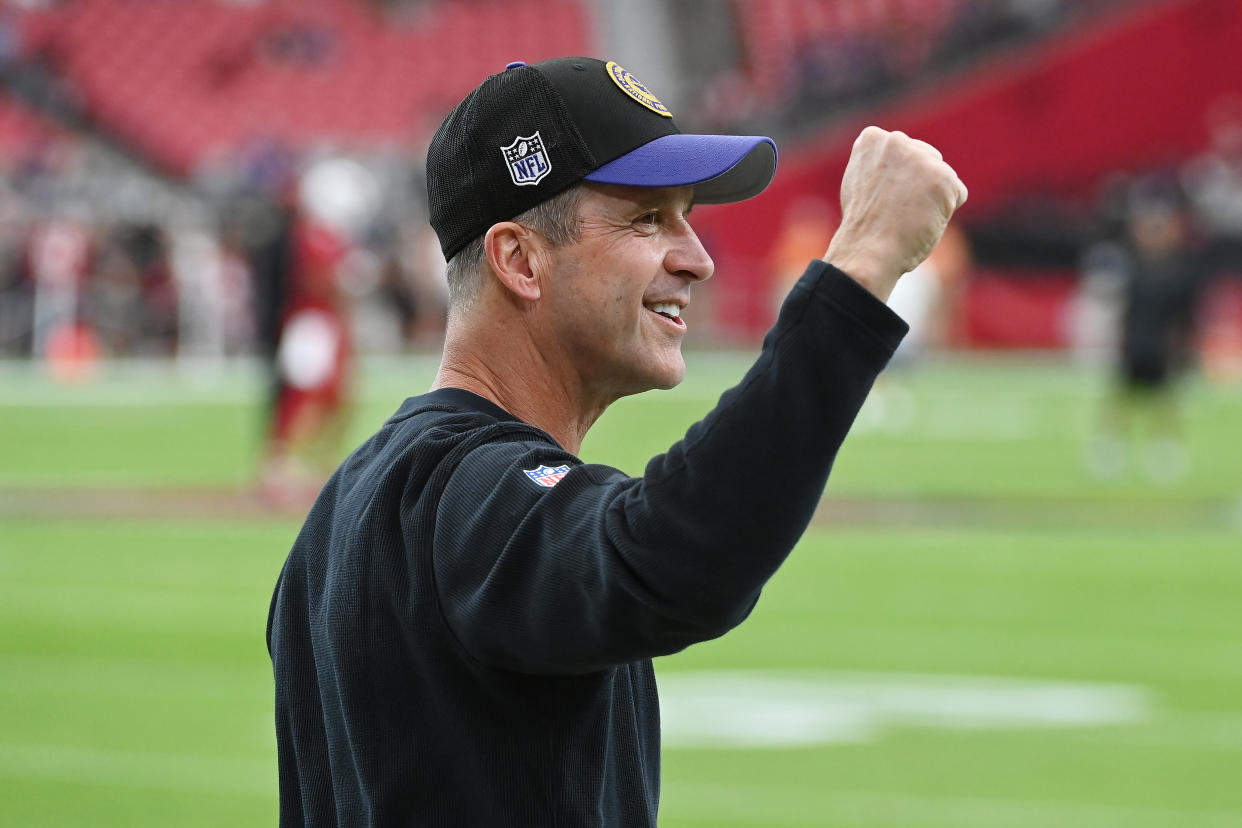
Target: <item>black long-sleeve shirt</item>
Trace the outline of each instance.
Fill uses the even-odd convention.
[[[659,709],[651,658],[721,635],[747,617],[763,587],[808,525],[842,441],[874,381],[907,329],[901,320],[854,280],[816,261],[794,287],[754,366],[706,417],[635,479],[607,466],[582,463],[547,435],[470,392],[447,388],[409,399],[383,427],[344,462],[319,496],[288,557],[273,597],[267,635],[275,670],[281,825],[554,826],[655,826],[659,794]]]

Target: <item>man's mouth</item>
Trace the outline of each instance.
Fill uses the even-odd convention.
[[[681,308],[677,303],[671,302],[659,302],[644,305],[648,310],[670,321],[679,327],[685,328],[685,324],[680,316]]]

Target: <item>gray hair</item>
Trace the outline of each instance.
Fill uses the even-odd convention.
[[[578,209],[586,187],[580,183],[520,214],[511,220],[541,234],[551,246],[558,247],[577,241],[579,237]],[[485,259],[484,233],[469,241],[447,264],[446,276],[448,285],[450,309],[466,307],[476,299],[482,283]]]

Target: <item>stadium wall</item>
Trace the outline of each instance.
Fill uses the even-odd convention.
[[[1207,112],[1214,101],[1238,93],[1242,68],[1242,3],[1232,0],[1160,0],[1104,15],[1049,41],[978,63],[891,103],[864,112],[784,153],[776,179],[763,199],[704,211],[697,222],[717,258],[719,319],[725,333],[747,339],[760,334],[770,322],[773,308],[770,255],[790,207],[811,195],[833,198],[854,137],[867,123],[902,130],[939,146],[970,188],[971,196],[959,219],[968,227],[1016,200],[1050,197],[1089,201],[1104,178],[1118,170],[1142,170],[1175,163],[1205,148],[1208,140]],[[1042,319],[1029,325],[1030,334],[995,343],[1013,347],[1058,347],[1065,339],[1047,323],[1072,291],[1072,274],[1051,274],[1054,282],[1038,290],[998,291],[994,280],[1004,276],[993,272],[981,283],[993,299],[999,293],[1044,303],[1029,309]]]

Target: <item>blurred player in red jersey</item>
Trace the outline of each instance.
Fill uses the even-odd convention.
[[[334,158],[314,164],[302,178],[290,233],[287,291],[276,354],[277,392],[272,411],[262,478],[263,494],[277,506],[302,506],[316,494],[327,474],[340,459],[337,455],[348,419],[352,349],[346,297],[342,288],[342,276],[358,229],[375,205],[376,184],[364,168],[353,162]]]

